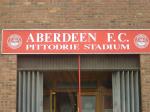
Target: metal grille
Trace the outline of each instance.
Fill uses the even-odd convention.
[[[47,70],[78,70],[77,59],[77,55],[19,55],[18,58],[18,70],[42,70],[40,71]],[[81,55],[81,70],[128,70],[139,69],[140,67],[139,60],[139,56],[137,55]]]
[[[41,72],[35,71],[19,71],[18,74],[18,112],[43,112],[43,74]]]
[[[113,88],[113,112],[139,112],[140,110],[139,101],[140,103],[139,98],[140,97],[139,90],[139,72],[137,71],[119,71],[121,72],[117,71],[119,72],[114,72],[112,76]]]
[[[77,56],[73,55],[20,55],[22,56],[18,56],[18,70],[43,70],[41,71],[46,70],[75,70],[73,69],[77,70],[78,65],[77,64]]]

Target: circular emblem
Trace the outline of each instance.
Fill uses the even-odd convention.
[[[17,49],[17,48],[21,47],[22,43],[22,39],[20,35],[16,34],[13,34],[9,36],[7,42],[8,46],[13,49]]]
[[[134,41],[136,46],[139,48],[146,48],[149,44],[149,38],[144,34],[139,34],[136,36],[135,37]]]

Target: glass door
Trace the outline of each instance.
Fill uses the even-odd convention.
[[[50,105],[50,106],[51,111],[49,112],[77,112],[77,94],[74,92],[51,92]]]
[[[81,97],[81,103],[82,101],[81,106],[82,104],[81,108],[82,106],[81,112],[96,112],[96,106],[97,108],[96,104],[97,105],[96,101],[97,97],[96,99],[96,94],[95,94],[85,93],[87,94],[82,94]]]

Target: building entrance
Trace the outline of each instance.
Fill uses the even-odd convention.
[[[18,57],[18,112],[139,112],[140,110],[140,84],[139,77],[140,79],[139,70],[139,65],[138,56],[134,55],[81,55],[80,68],[78,65],[78,57],[75,55],[52,55],[50,56],[46,55],[26,56],[22,55]],[[78,74],[80,70],[80,75]]]
[[[83,71],[81,77],[81,99],[79,99],[78,86],[77,72],[75,71],[53,71],[49,72],[44,72],[44,112],[78,112],[78,100],[81,100],[81,111],[84,112],[105,112],[106,110],[110,112],[112,112],[112,77],[111,72],[89,71]]]

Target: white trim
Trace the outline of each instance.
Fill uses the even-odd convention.
[[[5,30],[63,30],[61,31],[66,30],[150,30],[150,29],[2,29],[2,31]]]
[[[1,54],[3,54],[3,31],[2,29],[1,40]]]
[[[140,52],[131,53],[133,52],[123,53],[110,53],[112,52],[108,53],[92,53],[88,52],[90,53],[0,53],[3,54],[17,54],[15,55],[20,54],[29,54],[33,55],[36,54],[34,55],[41,54],[51,54],[51,55],[55,54],[53,55],[58,54],[69,54],[67,55],[72,54],[82,54],[80,55],[84,54],[82,55],[87,54],[150,54],[150,52],[146,52],[138,53]]]

